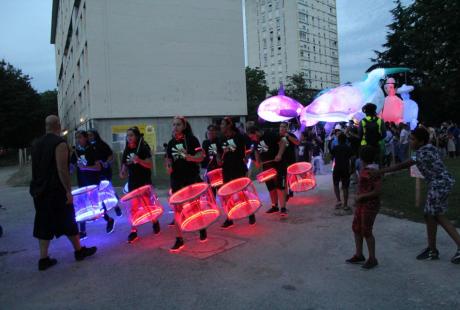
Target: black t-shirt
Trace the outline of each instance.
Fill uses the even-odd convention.
[[[339,172],[346,173],[350,171],[350,159],[353,155],[353,152],[350,146],[342,144],[335,146],[332,150],[331,155],[335,161],[334,172]]]
[[[72,164],[77,167],[77,182],[79,187],[82,187],[92,185],[98,185],[100,180],[99,175],[101,171],[94,171],[82,170],[77,166],[80,164],[86,166],[94,166],[98,160],[97,153],[93,145],[88,144],[84,147],[76,147],[75,151],[72,153],[71,160]]]
[[[312,142],[311,151],[312,149],[312,155],[313,157],[320,156],[321,156],[322,150],[321,143],[320,145],[319,141],[315,141],[317,142],[315,143]]]
[[[130,148],[128,145],[126,146],[122,156],[122,163],[128,167],[129,178],[128,179],[128,186],[130,191],[131,191],[142,186],[152,184],[151,175],[151,169],[146,168],[140,164],[132,162],[132,158],[136,155],[141,159],[144,160],[152,158],[151,150],[149,145],[145,142],[142,142],[138,151],[137,146],[134,148]]]
[[[188,178],[195,178],[199,177],[199,166],[197,163],[191,162],[185,160],[185,153],[193,156],[202,149],[198,140],[195,136],[185,136],[184,138],[178,139],[174,138],[169,141],[167,149],[167,156],[172,162],[172,169],[171,178],[181,179]]]
[[[268,132],[264,132],[264,134],[261,138],[259,142],[257,143],[256,148],[260,156],[260,160],[263,162],[261,163],[274,160],[279,151],[279,143],[281,139],[281,137],[277,134],[272,133]]]
[[[296,150],[297,146],[295,144],[288,140],[287,136],[286,139],[287,146],[285,151],[283,154],[282,161],[288,166],[296,162]],[[297,139],[297,138],[294,134],[290,133],[288,133],[289,136],[294,138]]]
[[[218,168],[216,155],[222,152],[222,147],[220,139],[216,139],[212,141],[211,140],[207,140],[203,141],[202,146],[203,151],[205,155],[205,157],[201,164],[201,168],[211,171]]]
[[[102,141],[93,144],[93,148],[94,147],[96,152],[96,156],[99,160],[103,162],[107,162],[108,158],[113,155],[113,153],[111,149],[108,145],[108,144]],[[111,169],[110,165],[105,168],[103,166],[102,169],[101,174],[106,176],[107,177],[111,176]]]
[[[237,133],[232,137],[225,137],[222,144],[222,148],[223,154],[222,158],[223,162],[223,166],[222,167],[224,175],[237,175],[241,176],[245,175],[247,171],[247,167],[245,163],[246,140],[241,134]]]
[[[299,161],[304,162],[311,162],[311,158],[310,153],[312,149],[312,145],[311,142],[307,141],[304,141],[300,143],[298,147],[298,155]]]
[[[357,127],[354,126],[350,128],[350,132],[353,134],[348,137],[348,139],[349,141],[353,152],[355,156],[358,156],[361,143],[360,139],[358,138],[359,134],[359,131]]]
[[[40,196],[40,195],[52,192],[66,192],[60,180],[57,170],[56,155],[55,151],[58,145],[66,141],[62,138],[53,134],[47,134],[35,141],[32,147],[32,180],[30,184],[30,194],[34,197]]]

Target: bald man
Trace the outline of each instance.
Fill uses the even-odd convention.
[[[48,269],[56,264],[58,260],[48,257],[48,250],[50,242],[55,236],[57,238],[63,235],[67,236],[75,250],[74,255],[76,260],[80,261],[94,254],[98,248],[94,247],[82,247],[80,243],[73,205],[73,200],[71,192],[71,184],[69,172],[69,149],[65,140],[60,137],[61,127],[59,118],[54,115],[50,115],[45,119],[46,130],[46,134],[35,142],[32,147],[32,180],[30,186],[30,194],[32,195],[36,212],[34,224],[33,236],[39,240],[40,256],[38,267],[40,271]]]

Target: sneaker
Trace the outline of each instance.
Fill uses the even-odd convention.
[[[342,213],[344,213],[344,215],[351,215],[353,212],[351,208],[347,206],[348,207],[344,207],[342,210]]]
[[[220,227],[225,229],[230,227],[234,225],[234,222],[232,220],[226,219],[224,223],[222,224],[223,225]]]
[[[118,217],[120,217],[122,214],[121,208],[118,206],[117,206],[113,209],[115,209],[115,212]]]
[[[200,238],[200,242],[201,240],[202,242],[207,240],[207,233],[206,229],[203,229],[199,231]]]
[[[355,255],[349,259],[346,260],[347,263],[354,264],[358,264],[362,263],[366,261],[365,257],[363,255],[361,256],[357,256]]]
[[[342,202],[337,202],[335,206],[335,209],[338,210],[342,208]]]
[[[265,212],[268,214],[272,214],[280,211],[279,208],[280,207],[273,206]]]
[[[249,216],[249,223],[250,225],[254,225],[256,223],[256,219],[255,214],[253,214]]]
[[[80,241],[87,239],[87,233],[85,232],[79,232]]]
[[[81,261],[83,260],[87,257],[91,256],[95,254],[97,250],[97,247],[88,247],[90,248],[84,247],[80,247],[82,248],[78,251],[75,251],[74,254],[75,258],[77,261]]]
[[[184,246],[184,242],[183,238],[177,237],[176,240],[175,244],[173,246],[170,250],[172,252],[177,252],[181,250]]]
[[[43,271],[57,264],[57,260],[49,257],[44,258],[40,259],[38,263],[38,267],[39,271]]]
[[[106,229],[106,233],[109,234],[113,232],[114,230],[115,220],[113,218],[109,218],[108,222],[107,220]]]
[[[378,261],[375,259],[372,260],[368,259],[364,264],[362,267],[364,269],[368,269],[366,270],[372,269],[377,266],[378,266]]]
[[[287,208],[283,207],[285,208],[281,208],[280,212],[281,216],[287,216],[288,210],[287,212]]]
[[[152,228],[153,226],[153,230],[154,234],[159,234],[160,232],[160,225],[159,221],[155,221],[157,222],[154,222]]]
[[[131,231],[129,235],[128,236],[128,243],[133,243],[138,240],[138,238],[137,231]]]
[[[460,249],[458,249],[456,253],[454,255],[451,260],[452,263],[456,264],[460,264]]]
[[[439,259],[439,252],[437,249],[433,251],[429,248],[425,248],[416,258],[418,260],[435,260]]]

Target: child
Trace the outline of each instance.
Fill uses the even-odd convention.
[[[337,199],[336,207],[337,211],[336,215],[341,215],[352,214],[351,209],[348,205],[348,193],[350,181],[350,177],[351,157],[353,156],[351,147],[347,145],[347,136],[343,133],[338,134],[338,145],[331,150],[331,154],[333,159],[335,163],[333,170],[333,176],[334,192]],[[340,182],[342,185],[343,197],[344,199],[342,204],[340,193]]]
[[[439,259],[439,252],[436,247],[436,241],[437,225],[440,224],[456,244],[458,249],[450,261],[455,264],[460,264],[460,236],[455,227],[450,222],[445,215],[448,208],[448,196],[453,187],[455,181],[446,169],[442,161],[437,148],[429,143],[429,132],[423,128],[417,128],[412,133],[410,137],[411,148],[415,151],[415,159],[410,159],[395,166],[383,169],[377,172],[377,175],[400,170],[408,168],[415,164],[427,182],[428,193],[424,211],[428,240],[428,247],[421,252],[416,258],[419,260],[435,260]]]
[[[345,262],[356,264],[365,262],[362,268],[367,269],[371,269],[377,266],[378,262],[375,255],[375,239],[372,232],[374,222],[380,207],[380,201],[381,179],[378,177],[371,177],[371,172],[378,169],[377,165],[373,164],[375,157],[375,148],[368,146],[362,146],[360,157],[363,167],[360,172],[357,195],[355,199],[356,201],[356,208],[352,227],[354,234],[356,250],[355,255]],[[365,239],[368,248],[369,256],[367,262],[363,254],[363,239]]]

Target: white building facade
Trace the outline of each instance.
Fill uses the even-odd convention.
[[[247,113],[245,77],[244,71],[243,22],[241,2],[236,0],[195,0],[191,1],[175,0],[160,1],[144,0],[129,1],[121,0],[53,0],[51,43],[55,45],[55,52],[59,113],[63,125],[71,134],[76,129],[96,128],[108,143],[112,138],[112,126],[146,124],[154,126],[159,146],[170,139],[172,117],[176,115],[187,116],[197,136],[202,139],[207,126],[213,119],[228,115],[243,118]]]
[[[336,0],[245,0],[247,48],[247,61],[249,67],[263,69],[266,75],[267,83],[270,89],[277,89],[281,83],[286,84],[288,76],[298,73],[303,72],[307,81],[307,87],[314,89],[320,89],[337,86],[340,82],[336,4]]]

